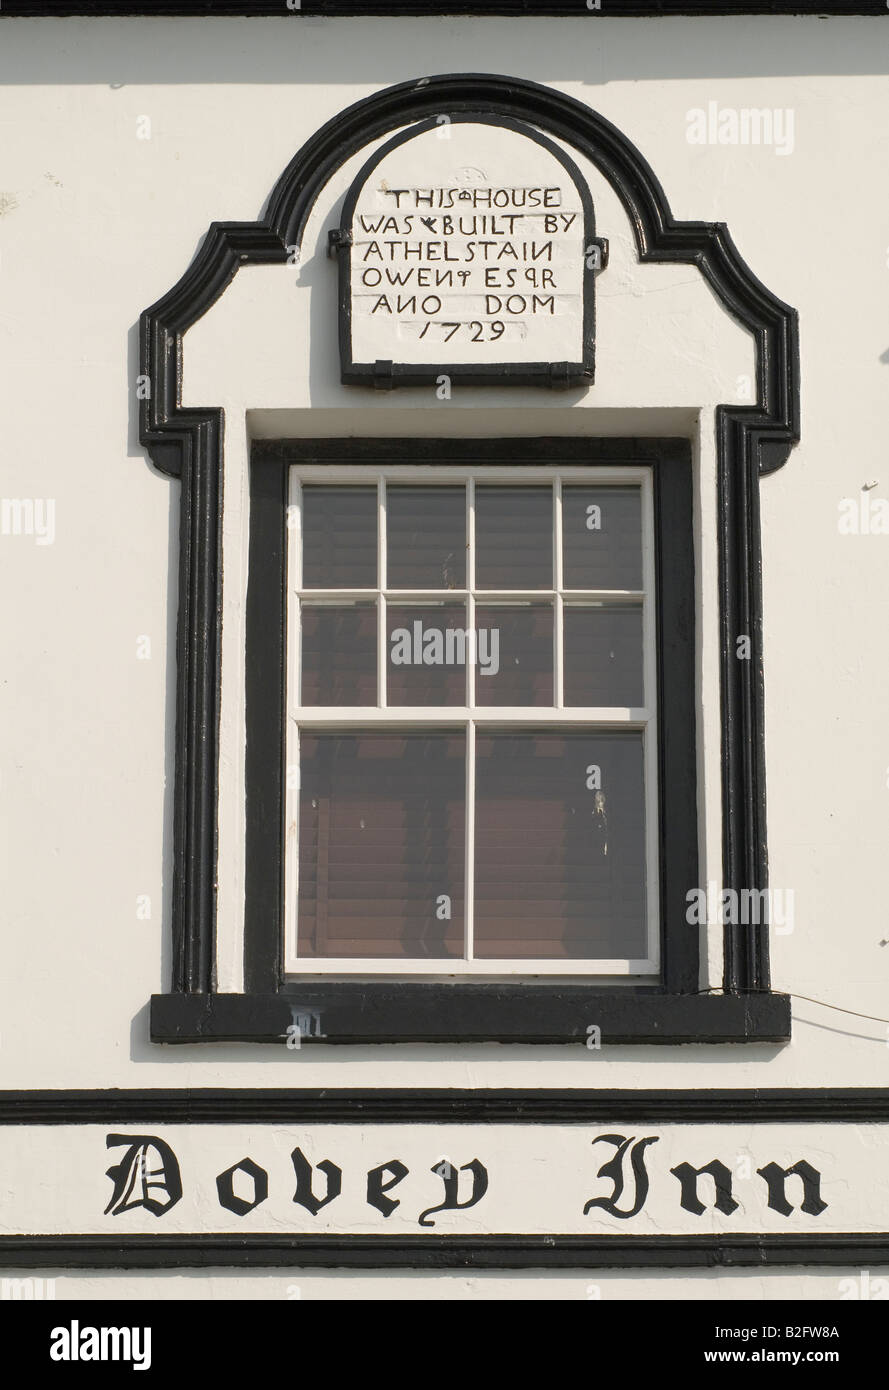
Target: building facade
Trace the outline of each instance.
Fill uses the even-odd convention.
[[[884,842],[889,841],[888,655],[880,636],[889,543],[885,299],[889,263],[884,6],[664,5],[317,6],[4,5],[0,19],[4,443],[1,550],[7,579],[2,798],[8,822],[8,962],[0,1011],[4,1191],[0,1251],[9,1297],[460,1298],[874,1298],[889,1290],[889,1079]]]

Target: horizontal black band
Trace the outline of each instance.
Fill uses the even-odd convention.
[[[328,1236],[251,1233],[247,1235],[123,1235],[0,1236],[0,1264],[10,1268],[156,1268],[221,1267],[501,1269],[625,1267],[680,1268],[800,1265],[851,1266],[889,1264],[889,1235],[848,1233],[809,1236],[743,1233],[735,1235],[581,1235],[397,1236]]]
[[[884,15],[888,12],[881,0],[753,0],[651,0],[602,0],[599,9],[583,0],[460,0],[445,3],[425,0],[292,0],[292,7],[284,0],[152,0],[46,0],[3,0],[0,17],[136,16],[223,17],[227,16],[380,17],[458,16],[634,18],[679,16],[794,15],[832,16]]]
[[[889,1123],[889,1089],[847,1088],[813,1089],[788,1088],[703,1090],[563,1089],[262,1089],[179,1089],[0,1091],[0,1125],[163,1124],[505,1124],[696,1123]]]

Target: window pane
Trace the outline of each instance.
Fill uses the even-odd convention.
[[[637,488],[564,486],[563,491],[563,583],[566,588],[621,590],[642,590],[641,490]]]
[[[481,959],[645,959],[647,955],[642,733],[538,733],[479,735],[476,747],[477,776],[474,927],[475,955]]]
[[[482,487],[475,488],[476,585],[481,589],[505,589],[522,590],[553,587],[552,516],[552,489],[540,487]]]
[[[522,606],[476,605],[476,628],[478,636],[478,663],[476,669],[476,705],[483,706],[554,705],[553,644],[553,605],[536,603]]]
[[[626,606],[564,607],[564,698],[566,706],[619,707],[644,706],[642,623],[641,605]]]
[[[346,736],[302,733],[300,759],[298,956],[453,959],[463,954],[465,775],[465,739],[462,733],[367,733]]]
[[[466,587],[466,493],[464,487],[391,487],[387,487],[387,587],[406,589],[458,589]]]
[[[301,616],[301,684],[300,703],[305,706],[340,705],[376,706],[377,701],[377,611],[373,603],[344,607],[303,605]]]
[[[390,706],[409,705],[466,705],[466,671],[467,649],[465,604],[387,606],[388,633],[387,702]]]
[[[304,486],[302,496],[303,567],[303,588],[375,588],[377,584],[377,491],[375,487],[346,487]]]

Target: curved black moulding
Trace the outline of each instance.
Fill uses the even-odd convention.
[[[764,287],[741,258],[724,223],[677,222],[653,170],[626,137],[602,116],[562,92],[521,79],[479,73],[422,78],[383,90],[343,111],[312,136],[290,163],[273,191],[263,218],[255,223],[214,223],[183,279],[141,316],[141,371],[150,381],[150,397],[141,403],[140,436],[157,468],[181,481],[176,763],[174,813],[173,996],[156,996],[159,1011],[193,995],[194,1022],[172,1028],[178,1040],[248,1036],[221,1030],[214,1021],[214,976],[217,776],[220,685],[221,516],[223,413],[219,408],[187,409],[181,405],[182,335],[221,295],[241,264],[285,263],[291,246],[299,245],[312,205],[334,170],[371,142],[426,117],[486,110],[532,125],[590,160],[612,184],[630,219],[640,260],[696,265],[727,310],[753,335],[756,349],[756,404],[717,407],[722,719],[723,884],[730,889],[764,889],[767,884],[758,480],[782,465],[799,436],[798,340],[797,313]],[[744,995],[755,1013],[755,995],[769,992],[767,930],[728,926],[725,938],[724,991]],[[774,1009],[785,997],[771,995],[765,1037],[784,1037],[790,1008]],[[736,638],[751,638],[751,659],[736,660]],[[755,1036],[756,1026],[729,1027],[727,1036]],[[727,1030],[715,1027],[711,1041],[725,1041]],[[672,1041],[669,1023],[658,1039]],[[152,1036],[171,1036],[157,1027]]]

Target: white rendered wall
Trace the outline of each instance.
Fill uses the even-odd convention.
[[[468,70],[513,74],[552,85],[589,104],[619,127],[651,163],[678,218],[725,221],[754,273],[801,313],[803,442],[762,489],[769,846],[772,886],[795,891],[794,932],[772,940],[774,986],[863,1013],[889,1017],[886,900],[889,887],[889,648],[885,645],[889,535],[840,535],[838,502],[874,482],[870,497],[889,497],[886,290],[889,215],[886,48],[878,20],[599,21],[594,14],[575,20],[0,21],[0,359],[3,497],[52,500],[55,537],[0,536],[4,620],[0,795],[4,815],[6,963],[0,986],[0,1088],[230,1086],[886,1086],[889,1072],[886,1026],[798,1000],[788,1047],[682,1048],[381,1047],[298,1050],[228,1045],[164,1050],[147,1042],[147,997],[167,987],[178,486],[151,471],[135,435],[137,315],[179,279],[211,220],[254,220],[291,155],[324,122],[357,99],[410,76]],[[243,774],[241,744],[245,468],[249,435],[592,433],[684,433],[696,440],[703,881],[720,875],[713,405],[737,398],[738,378],[753,371],[749,337],[723,313],[693,267],[637,266],[625,214],[596,171],[585,168],[613,261],[597,283],[597,385],[586,395],[457,390],[448,404],[425,392],[379,397],[337,384],[334,268],[322,252],[357,160],[342,169],[312,216],[302,270],[248,268],[185,341],[185,403],[226,406],[223,767],[220,815],[220,977],[238,984]],[[710,103],[794,112],[792,154],[763,146],[689,145],[687,111]],[[809,1295],[820,1276],[665,1276],[684,1296]],[[660,1278],[527,1275],[501,1279],[517,1298],[598,1283],[654,1294]],[[160,1287],[250,1295],[261,1275],[152,1279]],[[149,1276],[65,1278],[71,1292],[147,1289]],[[440,1279],[441,1295],[485,1297],[495,1277]],[[359,1296],[368,1279],[313,1275],[305,1287]],[[428,1276],[397,1276],[392,1289],[428,1289]],[[268,1289],[304,1281],[274,1275]]]

